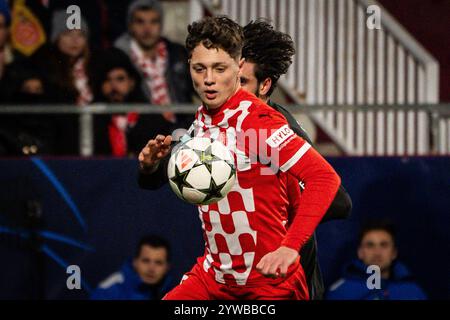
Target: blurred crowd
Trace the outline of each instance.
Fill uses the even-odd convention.
[[[122,104],[129,105],[137,103],[166,106],[177,104],[191,104],[195,95],[189,73],[186,53],[183,45],[175,43],[162,36],[162,29],[164,14],[161,3],[155,0],[91,1],[76,1],[80,11],[67,11],[74,1],[31,0],[0,0],[0,105],[48,105],[56,108],[62,105],[71,105],[78,108],[94,103]],[[79,125],[77,116],[66,114],[2,114],[0,118],[0,156],[10,156],[42,154],[47,155],[77,155],[79,151]],[[186,127],[191,121],[191,115],[174,114],[169,111],[160,114],[140,114],[134,113],[94,116],[94,155],[130,156],[138,153],[146,142],[157,133],[167,134],[178,128]],[[74,24],[77,28],[69,29]]]
[[[328,287],[324,296],[316,296],[315,299],[336,300],[426,300],[427,296],[409,269],[399,258],[395,225],[388,219],[372,219],[362,223],[358,238],[357,251],[353,260],[342,266],[342,272],[339,278]],[[171,247],[168,240],[156,235],[148,235],[141,238],[132,257],[124,261],[120,269],[105,278],[90,295],[90,299],[97,300],[156,300],[160,299],[175,286],[178,281],[174,276],[171,270],[172,263],[178,263],[171,261]]]

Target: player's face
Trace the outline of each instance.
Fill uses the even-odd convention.
[[[360,246],[358,250],[358,255],[361,260],[367,265],[377,265],[380,267],[381,271],[385,271],[389,269],[393,261],[396,257],[397,253],[392,236],[387,232],[383,230],[374,230],[365,234],[361,242]]]
[[[165,248],[155,248],[147,245],[143,245],[139,257],[135,258],[133,262],[133,266],[143,282],[150,285],[158,284],[164,277],[167,273],[169,269],[169,264],[167,260],[167,252]]]
[[[240,79],[240,84],[242,88],[256,95],[257,96],[259,96],[259,86],[258,81],[255,75],[255,64],[251,62],[245,61],[244,62],[241,70]]]
[[[58,47],[61,52],[66,55],[70,57],[75,58],[79,57],[85,49],[87,45],[87,40],[85,34],[80,30],[68,30],[61,34],[58,40]]]
[[[200,44],[192,51],[190,62],[190,71],[194,88],[198,94],[204,105],[211,109],[216,109],[226,102],[239,88],[239,73],[242,62],[232,58],[227,52],[222,49],[217,49],[213,48],[209,49]]]
[[[161,34],[161,18],[159,13],[153,10],[138,10],[134,12],[132,20],[129,26],[130,32],[131,34],[136,40],[141,47],[145,49],[152,49],[156,45],[160,38]]]
[[[133,90],[134,86],[134,81],[128,74],[125,70],[120,68],[116,68],[108,72],[106,80],[102,83],[102,92],[105,97],[111,102],[124,102],[129,93]]]

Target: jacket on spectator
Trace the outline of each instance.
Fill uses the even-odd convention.
[[[0,104],[6,104],[11,103],[10,99],[13,94],[13,89],[11,86],[11,81],[15,79],[13,79],[16,66],[20,65],[26,60],[25,56],[16,50],[11,48],[9,45],[6,45],[3,52],[0,52],[0,55],[4,55],[4,61],[0,61],[0,70],[3,69],[0,73]]]
[[[111,275],[99,285],[99,287],[92,292],[90,298],[92,300],[159,300],[174,287],[171,276],[170,275],[166,275],[161,284],[156,286],[146,285],[141,279],[134,269],[131,260],[128,260],[122,267],[120,271]]]
[[[361,260],[354,260],[351,264],[346,267],[344,272],[344,276],[332,285],[326,295],[326,300],[422,300],[426,299],[426,295],[418,285],[414,282],[411,274],[405,265],[396,260],[393,264],[390,279],[381,279],[381,289],[369,289],[367,286],[367,281],[370,274],[366,273],[367,267]]]

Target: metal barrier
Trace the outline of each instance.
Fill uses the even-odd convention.
[[[354,137],[353,143],[362,147],[361,154],[368,154],[367,150],[376,148],[377,154],[400,155],[424,155],[416,151],[420,149],[420,144],[424,142],[417,125],[419,114],[423,114],[429,119],[431,124],[426,133],[426,144],[432,146],[426,154],[450,155],[450,104],[410,105],[304,105],[292,104],[285,107],[294,115],[305,114],[312,117],[318,114],[331,113],[353,115],[356,125],[354,129],[358,133]],[[10,105],[0,106],[0,115],[5,114],[73,114],[79,116],[80,155],[90,157],[93,153],[93,116],[97,114],[114,114],[132,112],[136,112],[144,114],[152,114],[161,113],[169,110],[176,113],[185,114],[194,114],[199,106],[195,105],[183,104],[166,107],[144,104],[111,105],[105,104],[95,104],[82,107],[78,107],[71,105],[34,105],[30,106],[18,105]],[[372,115],[376,115],[372,126],[366,124]],[[348,126],[348,117],[343,119],[344,128]],[[403,125],[398,127],[398,118],[403,118]],[[328,132],[331,136],[334,132]],[[371,137],[376,137],[375,141]]]

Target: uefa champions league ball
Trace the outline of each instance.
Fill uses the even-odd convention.
[[[232,188],[235,182],[236,172],[232,154],[228,148],[219,141],[210,138],[202,137],[195,137],[187,141],[176,146],[173,151],[168,164],[168,172],[169,184],[178,197],[189,203],[205,205],[213,203],[218,201],[225,197]]]

